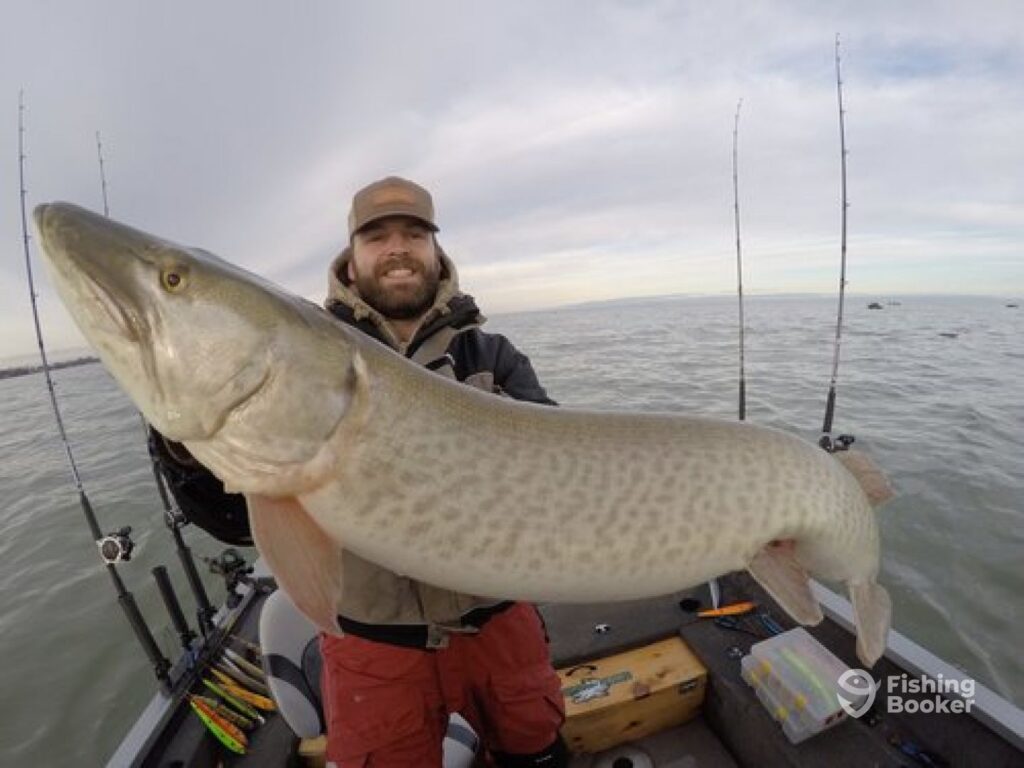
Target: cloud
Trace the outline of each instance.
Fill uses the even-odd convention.
[[[88,7],[69,2],[18,6],[5,18],[0,88],[13,106],[19,86],[28,90],[30,200],[66,199],[101,206],[94,131],[102,131],[113,215],[162,236],[207,248],[312,298],[322,295],[326,265],[345,241],[345,213],[354,190],[392,172],[419,179],[436,194],[444,243],[485,308],[509,310],[623,295],[732,290],[735,282],[731,163],[733,116],[740,96],[740,203],[750,291],[834,290],[838,258],[839,166],[833,35],[841,30],[848,128],[851,271],[875,290],[1024,291],[1024,277],[1014,259],[1024,235],[1024,192],[1017,168],[1024,167],[1024,42],[1016,3],[980,2],[967,14],[960,3],[764,3],[592,2],[304,4],[294,9],[238,2],[153,6],[113,0]],[[35,344],[25,330],[24,270],[18,262],[17,192],[8,184],[0,192],[0,228],[12,254],[0,263],[5,314],[0,355],[23,351]],[[40,286],[56,345],[73,336],[44,280]],[[11,120],[0,125],[0,147],[16,145]],[[951,279],[958,253],[972,262],[959,279]],[[17,174],[8,152],[3,161],[4,178]]]

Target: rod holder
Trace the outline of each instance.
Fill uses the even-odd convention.
[[[191,649],[191,644],[196,635],[188,625],[177,597],[175,593],[165,566],[161,565],[151,569],[155,578],[162,598],[175,628],[179,636],[183,649],[188,653]]]
[[[170,691],[171,685],[169,674],[171,666],[170,662],[161,652],[131,593],[121,588],[118,595],[118,602],[121,606],[137,638],[142,646],[153,668],[156,677],[165,691]],[[114,566],[110,565],[106,566],[117,582],[118,578]]]

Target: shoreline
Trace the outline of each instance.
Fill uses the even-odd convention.
[[[12,378],[42,372],[45,367],[41,364],[33,364],[0,369],[0,379]],[[100,362],[98,357],[82,357],[70,360],[50,363],[47,367],[51,370],[55,370]]]

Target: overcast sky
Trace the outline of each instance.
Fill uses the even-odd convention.
[[[102,134],[112,216],[170,239],[207,248],[314,300],[323,299],[326,266],[346,239],[345,218],[352,194],[363,184],[392,173],[414,178],[433,192],[441,226],[440,240],[459,266],[463,286],[491,313],[629,296],[735,291],[731,136],[737,100],[743,98],[739,135],[744,281],[747,292],[835,291],[839,268],[840,172],[833,40],[841,32],[849,159],[849,290],[882,296],[906,293],[982,293],[1019,297],[1024,282],[1024,3],[983,0],[956,2],[412,2],[24,2],[4,2],[0,55],[0,357],[35,350],[19,229],[17,145],[18,91],[26,90],[28,202],[67,200],[102,210],[95,132]],[[37,262],[44,334],[53,349],[82,344]]]

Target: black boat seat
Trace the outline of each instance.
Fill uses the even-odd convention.
[[[264,601],[259,621],[259,639],[262,651],[262,664],[272,696],[282,717],[295,734],[304,739],[315,739],[325,732],[320,686],[321,660],[318,638],[319,631],[298,609],[283,590],[278,589]],[[456,713],[451,713],[443,746],[444,768],[468,768],[474,763],[480,740],[467,721]]]

